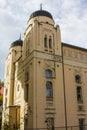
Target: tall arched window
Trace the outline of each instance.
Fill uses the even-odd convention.
[[[48,69],[45,71],[45,74],[46,78],[51,78],[52,76],[52,71]]]
[[[44,47],[47,48],[47,35],[45,35],[44,40]]]
[[[48,81],[46,83],[46,97],[49,98],[53,98],[53,89],[52,82]]]
[[[49,42],[49,48],[52,49],[52,40],[50,35]]]

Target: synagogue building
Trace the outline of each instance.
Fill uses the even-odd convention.
[[[2,127],[6,122],[8,125],[8,127],[14,129],[14,128],[22,130],[29,130],[29,128],[36,128],[40,129],[42,128],[52,130],[50,129],[58,128],[58,130],[71,130],[72,127],[75,130],[85,130],[87,122],[87,49],[79,47],[64,43],[62,43],[61,38],[61,31],[59,25],[56,25],[52,16],[49,12],[41,9],[36,11],[31,14],[27,24],[27,27],[24,33],[23,40],[20,39],[13,42],[10,46],[8,55],[6,59],[5,74],[4,94],[3,109],[3,118],[2,123],[3,121]]]

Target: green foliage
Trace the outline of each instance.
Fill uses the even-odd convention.
[[[3,130],[11,130],[9,124],[6,122],[4,122],[3,126]]]
[[[20,124],[15,124],[17,123],[13,124],[13,123],[12,119],[13,121],[12,117],[7,114],[3,115],[5,116],[5,119],[3,123],[2,129],[5,130],[18,130],[20,128]],[[11,122],[9,122],[9,118],[11,118]]]
[[[5,119],[3,123],[3,127],[2,125],[3,130],[12,130],[11,126],[8,119],[9,119],[9,115],[7,114],[5,114]]]
[[[0,87],[4,86],[4,82],[0,80]]]

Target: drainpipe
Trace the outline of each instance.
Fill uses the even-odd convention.
[[[65,83],[65,79],[64,66],[64,59],[63,55],[64,57],[63,50],[63,43],[61,43],[61,47],[62,55],[62,66],[63,78],[63,86],[64,98],[64,105],[65,117],[65,126],[66,130],[67,130],[67,115],[66,102],[66,92]]]

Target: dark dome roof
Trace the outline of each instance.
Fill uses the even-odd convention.
[[[19,40],[14,41],[11,45],[10,47],[17,46],[22,46],[23,45],[23,41],[19,39]]]
[[[34,12],[33,12],[30,17],[30,19],[38,16],[45,16],[50,18],[53,19],[52,15],[48,12],[44,10],[39,10]]]

